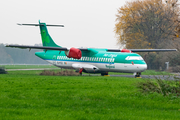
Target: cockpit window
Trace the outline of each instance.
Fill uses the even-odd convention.
[[[126,60],[143,60],[143,58],[139,56],[130,56],[126,57]]]

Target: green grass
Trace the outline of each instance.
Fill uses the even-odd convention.
[[[0,75],[0,119],[5,120],[23,120],[27,119],[32,120],[46,120],[70,120],[100,120],[98,119],[107,120],[125,120],[129,119],[142,120],[140,119],[150,120],[154,119],[161,120],[178,120],[180,117],[180,99],[176,97],[164,97],[161,95],[155,93],[147,95],[139,93],[137,89],[134,84],[144,80],[140,79],[117,77],[85,76],[43,76],[37,75],[42,71],[13,71],[8,74]]]

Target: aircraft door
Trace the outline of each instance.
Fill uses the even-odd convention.
[[[110,69],[114,69],[115,67],[114,62],[114,58],[108,58],[108,65],[107,63],[106,68]]]
[[[110,66],[112,64],[111,59],[113,58],[109,58],[108,63]]]
[[[109,65],[113,65],[114,63],[114,58],[110,58],[109,61]]]

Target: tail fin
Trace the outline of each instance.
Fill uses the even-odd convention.
[[[49,34],[47,28],[47,26],[60,27],[64,27],[64,25],[46,25],[46,23],[41,23],[39,19],[39,24],[19,24],[17,25],[22,25],[35,26],[39,26],[40,28],[40,30],[42,41],[43,46],[54,47],[60,47],[62,46],[58,46],[53,40]]]
[[[46,26],[46,23],[40,23],[40,20],[39,23],[40,30],[42,41],[43,46],[56,47],[61,47],[57,45],[53,40],[49,34]]]

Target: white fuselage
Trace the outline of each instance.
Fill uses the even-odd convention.
[[[138,72],[142,72],[147,69],[147,65],[145,64],[127,64],[123,63],[107,62],[89,62],[78,60],[71,60],[67,58],[66,60],[61,59],[55,60],[46,60],[50,63],[58,67],[71,69],[75,69],[78,70],[82,68],[86,70],[87,72],[92,73],[109,72],[126,72],[131,73]]]

